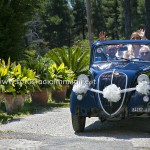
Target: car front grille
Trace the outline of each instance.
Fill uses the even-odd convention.
[[[126,74],[119,72],[108,72],[106,73],[102,73],[104,74],[100,75],[99,80],[99,84],[98,82],[99,88],[99,90],[103,91],[103,89],[107,86],[111,84],[116,84],[117,87],[120,87],[120,89],[125,89],[127,85],[126,86],[127,78]],[[116,115],[121,109],[123,105],[125,97],[125,93],[124,93],[122,94],[121,95],[121,99],[117,102],[110,102],[106,99],[104,98],[102,94],[98,94],[99,99],[101,107],[103,110],[105,114],[112,116]]]

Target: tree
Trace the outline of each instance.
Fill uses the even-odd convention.
[[[104,12],[103,16],[104,14],[104,17],[106,28],[107,33],[110,39],[118,39],[119,37],[118,28],[119,30],[119,12],[120,14],[118,6],[118,0],[109,0],[111,1],[102,0],[102,11]]]
[[[114,26],[114,39],[119,39],[119,35],[118,30],[119,24],[118,19],[119,21],[119,13],[118,6],[119,8],[118,4],[118,0],[115,0],[114,7],[114,24],[113,22]]]
[[[56,4],[56,0],[50,0],[52,1],[47,1],[47,4],[45,5],[45,9],[41,15],[43,23],[43,27],[42,31],[44,40],[49,43],[49,48],[60,47],[64,46],[65,45],[70,46],[72,42],[72,33],[71,29],[73,21],[72,12],[71,8],[68,5],[67,1],[65,0],[57,0],[57,2]]]
[[[99,32],[102,31],[106,31],[106,27],[104,15],[105,14],[102,7],[103,5],[102,6],[102,1],[93,0],[92,3],[92,11],[93,25],[93,31],[95,36],[98,36]]]
[[[74,3],[73,11],[74,21],[74,25],[73,27],[74,31],[74,35],[76,36],[76,40],[77,38],[80,39],[84,39],[86,38],[87,26],[86,12],[86,8],[85,5],[84,0],[76,0]]]
[[[130,1],[131,13],[131,27],[132,31],[136,31],[139,27],[139,24],[137,24],[138,18],[138,10],[137,12],[138,6],[138,1],[136,0],[132,0]]]
[[[138,21],[139,23],[137,23],[139,25],[138,28],[145,28],[145,6],[144,6],[145,5],[144,3],[146,2],[144,0],[138,0],[137,2],[138,2],[138,5],[137,6],[138,17],[137,17],[138,18]],[[139,23],[141,23],[139,24]]]
[[[124,14],[124,22],[125,32],[125,36],[128,40],[130,38],[131,30],[131,11],[130,4],[130,0],[123,0],[123,4]]]
[[[21,58],[17,56],[19,55],[23,52],[24,44],[25,30],[26,32],[27,26],[24,24],[28,21],[32,19],[32,15],[34,12],[37,7],[38,9],[38,4],[39,0],[1,0],[0,5],[0,11],[1,9],[0,18],[0,57],[6,60],[10,56],[12,61],[18,58]]]

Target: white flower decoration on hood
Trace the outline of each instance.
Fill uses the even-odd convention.
[[[112,84],[108,86],[103,89],[103,97],[107,99],[108,99],[109,102],[118,102],[121,98],[120,87],[118,87],[114,84]]]

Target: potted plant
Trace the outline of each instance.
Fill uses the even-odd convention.
[[[50,59],[55,62],[57,66],[61,65],[61,63],[64,63],[65,66],[73,71],[75,75],[75,79],[76,78],[81,74],[88,74],[89,68],[89,60],[90,53],[89,44],[87,40],[83,40],[85,41],[78,41],[71,47],[67,47],[65,46],[61,48],[55,48],[48,51],[45,56],[46,57]],[[69,85],[68,89],[67,90],[67,96],[70,96],[72,89],[72,85]]]
[[[4,82],[8,80],[8,72],[10,65],[10,59],[8,59],[8,63],[6,64],[4,60],[0,60],[0,108],[1,106],[1,100],[3,96],[4,90],[5,92],[5,87]]]
[[[39,77],[39,84],[38,82],[39,87],[35,91],[31,93],[32,103],[36,105],[46,105],[48,102],[48,100],[51,90],[48,89],[53,89],[55,85],[53,84],[49,84],[48,80],[53,80],[55,79],[55,75],[53,74],[52,69],[49,68],[51,63],[50,63],[49,59],[45,58],[41,56],[39,56],[36,58],[30,57],[26,62],[26,66],[35,71],[37,76]]]
[[[56,64],[54,64],[50,67],[53,71],[53,72],[55,75],[57,83],[57,85],[56,83],[57,87],[56,89],[52,91],[52,99],[53,99],[57,102],[61,102],[65,100],[67,89],[69,83],[70,85],[72,81],[73,83],[74,78],[74,74],[72,70],[67,68],[64,64],[63,62],[62,65],[61,63],[58,67]]]
[[[38,87],[38,80],[36,76],[34,71],[25,67],[23,67],[19,64],[17,65],[16,63],[12,63],[9,68],[9,69],[7,73],[7,77],[3,83],[4,90],[4,94],[6,109],[7,113],[14,113],[12,112],[16,109],[21,109],[24,105],[24,96],[31,91],[34,91],[34,88],[37,87]]]

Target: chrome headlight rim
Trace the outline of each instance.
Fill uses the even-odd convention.
[[[84,85],[89,85],[89,77],[87,75],[83,74],[82,74],[78,76],[77,79],[77,83]]]
[[[149,76],[145,74],[142,74],[137,77],[137,82],[140,83],[144,81],[146,81],[148,84],[150,82],[149,77]]]

